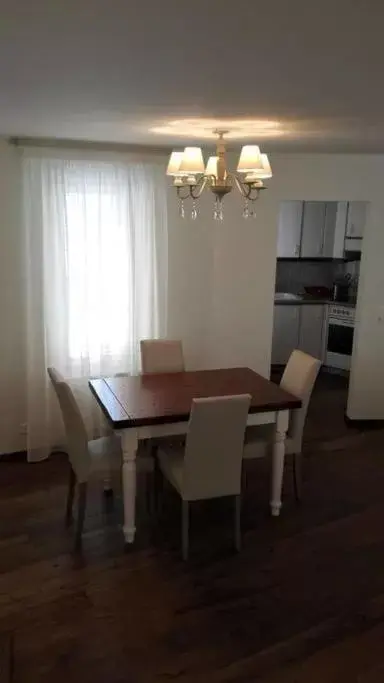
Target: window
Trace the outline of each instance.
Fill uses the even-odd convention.
[[[68,273],[68,325],[69,351],[71,358],[78,359],[88,354],[93,362],[101,355],[119,358],[124,352],[129,335],[128,322],[133,317],[130,309],[132,302],[128,288],[130,276],[131,259],[126,256],[129,250],[129,234],[118,210],[118,202],[112,193],[97,194],[90,191],[85,196],[70,192],[66,195],[68,243],[67,265]]]

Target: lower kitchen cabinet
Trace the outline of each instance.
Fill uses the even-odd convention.
[[[273,332],[272,355],[272,364],[286,364],[293,349],[298,348],[300,319],[300,305],[282,305],[274,305],[274,323]]]
[[[285,365],[287,362],[293,350],[298,348],[311,355],[322,360],[324,355],[325,312],[327,306],[319,304],[308,304],[296,305],[276,304],[274,307],[274,318],[272,352],[272,364]]]
[[[321,305],[314,305],[306,304],[301,306],[300,317],[299,342],[298,348],[311,355],[322,360],[323,358],[324,336],[325,306]]]

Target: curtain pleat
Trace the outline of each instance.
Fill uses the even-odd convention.
[[[26,256],[27,370],[27,435],[29,460],[34,461],[47,457],[53,448],[63,442],[63,429],[46,370],[52,364],[67,378],[72,378],[91,436],[98,421],[98,409],[88,390],[87,379],[91,377],[112,375],[118,372],[138,373],[139,367],[139,339],[163,336],[166,330],[167,298],[167,213],[165,179],[161,166],[115,161],[87,161],[39,157],[26,153],[23,160],[24,227]]]

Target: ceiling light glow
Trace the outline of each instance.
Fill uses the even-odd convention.
[[[266,119],[231,119],[197,118],[186,118],[166,122],[154,126],[149,129],[152,133],[177,137],[199,138],[206,139],[216,139],[218,130],[228,131],[225,136],[227,140],[251,137],[276,137],[284,135],[285,131],[283,126],[279,121]]]

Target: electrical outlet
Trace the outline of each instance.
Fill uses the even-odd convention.
[[[27,423],[22,423],[20,424],[19,433],[20,435],[25,436],[27,435]]]

